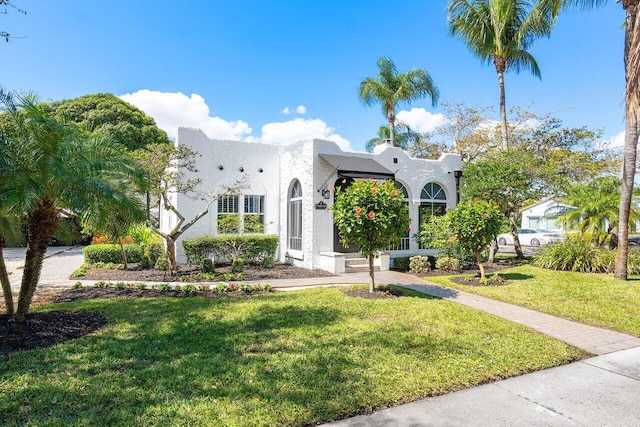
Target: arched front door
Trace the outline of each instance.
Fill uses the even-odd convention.
[[[334,252],[351,253],[358,252],[356,244],[351,244],[349,247],[345,248],[341,242],[341,237],[338,228],[334,221]],[[336,180],[334,187],[336,190],[339,188],[343,190],[350,186],[354,182],[354,178],[343,178],[341,177]],[[337,190],[334,194],[334,203],[337,192]]]

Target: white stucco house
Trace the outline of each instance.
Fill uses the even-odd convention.
[[[392,179],[403,192],[415,230],[405,236],[397,247],[390,248],[378,261],[381,269],[388,268],[390,258],[420,254],[432,254],[436,251],[420,247],[412,236],[421,219],[427,215],[442,214],[457,203],[457,194],[462,166],[461,156],[454,154],[444,154],[437,160],[415,159],[403,150],[384,144],[377,146],[373,153],[345,152],[334,142],[316,139],[281,145],[209,139],[200,129],[180,128],[176,143],[188,146],[202,155],[197,160],[198,177],[202,180],[200,186],[203,191],[214,190],[244,177],[246,184],[241,195],[220,198],[212,206],[209,213],[187,231],[178,242],[178,262],[185,262],[181,239],[225,232],[259,232],[279,235],[279,245],[276,260],[309,269],[322,269],[335,273],[348,272],[348,260],[353,249],[346,249],[341,245],[330,208],[333,204],[333,188],[361,178]],[[206,202],[189,198],[181,194],[173,194],[172,199],[180,212],[189,220],[206,206]],[[170,212],[161,210],[160,216],[161,229],[168,230],[177,220]]]
[[[557,197],[548,197],[521,209],[521,228],[541,229],[565,231],[565,224],[561,223],[558,219],[561,215],[576,208],[563,202]]]

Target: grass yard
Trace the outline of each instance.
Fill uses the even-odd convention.
[[[523,373],[563,364],[587,356],[584,352],[510,322],[450,302],[413,294],[404,297],[376,300],[348,297],[337,287],[246,297],[212,299],[200,298],[116,299],[90,300],[39,307],[48,310],[96,310],[107,316],[111,322],[96,334],[58,346],[3,356],[0,374],[0,423],[5,426],[40,425],[148,425],[197,426],[306,425],[343,418]]]
[[[530,266],[521,266],[501,271],[500,275],[508,279],[508,286],[467,286],[454,283],[450,280],[451,276],[429,277],[430,281],[469,292],[569,319],[626,333],[640,337],[640,279],[636,277],[626,281],[615,280],[612,275],[569,272],[549,270]]]

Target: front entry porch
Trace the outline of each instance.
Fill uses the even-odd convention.
[[[320,263],[319,267],[334,274],[338,274],[360,272],[367,272],[369,268],[368,263],[368,259],[358,252],[349,253],[341,252],[320,252]],[[389,270],[390,260],[390,254],[387,252],[379,252],[374,258],[374,267],[375,271],[385,271]]]

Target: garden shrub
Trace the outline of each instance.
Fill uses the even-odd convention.
[[[121,252],[120,245],[116,244],[100,244],[98,245],[92,245],[85,247],[83,251],[85,262],[90,264],[94,264],[98,262],[106,263],[113,263],[118,264],[123,263]],[[131,263],[140,263],[144,261],[145,257],[141,246],[137,244],[126,244],[124,247],[127,261]]]
[[[261,265],[266,258],[275,258],[278,242],[278,235],[223,235],[219,236],[211,235],[196,238],[183,240],[183,245],[187,259],[187,263],[194,265],[198,265],[202,259],[214,257],[217,259],[222,259],[233,260],[237,258],[242,258],[246,263]]]
[[[205,258],[200,261],[199,266],[200,272],[205,273],[214,273],[214,264],[212,260],[208,258]]]
[[[164,247],[164,243],[161,241],[150,241],[144,244],[144,254],[147,260],[149,266],[155,266],[158,259],[165,257]]]
[[[236,273],[242,273],[244,268],[244,260],[240,257],[235,257],[237,258],[233,258],[231,265],[231,272]]]
[[[591,243],[580,239],[570,239],[562,243],[546,245],[539,250],[538,255],[533,262],[535,266],[548,269],[581,272],[592,273],[613,273],[615,268],[616,251],[611,249],[596,247]],[[628,258],[628,274],[640,274],[640,253],[630,250]]]
[[[405,272],[409,271],[410,267],[410,258],[408,257],[396,257],[398,258],[393,258],[393,268],[396,270],[400,271]]]
[[[431,268],[431,264],[427,256],[414,256],[410,258],[410,269],[411,273],[417,274],[429,272]]]
[[[435,264],[437,269],[446,271],[451,272],[457,272],[461,271],[461,262],[457,258],[448,256],[438,257]]]
[[[169,269],[169,263],[166,257],[162,256],[157,259],[154,265],[154,269],[164,271],[168,271]]]

